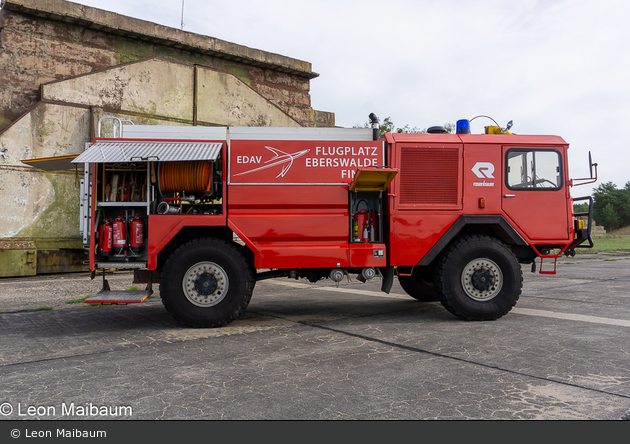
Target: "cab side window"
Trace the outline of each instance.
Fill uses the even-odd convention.
[[[550,149],[529,149],[516,148],[507,150],[506,157],[506,184],[509,189],[518,190],[557,190],[561,188],[563,183],[561,155],[559,151]]]

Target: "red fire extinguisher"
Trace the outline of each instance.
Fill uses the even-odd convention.
[[[357,242],[363,241],[363,237],[364,227],[368,219],[368,214],[366,209],[362,209],[353,216],[353,240]]]
[[[144,226],[144,222],[140,215],[141,214],[136,214],[129,224],[129,232],[130,236],[129,243],[130,249],[133,253],[137,254],[141,252],[143,248]]]
[[[113,245],[114,251],[116,255],[124,255],[127,243],[126,232],[125,220],[123,213],[120,213],[112,224],[113,228]]]
[[[113,231],[111,221],[111,219],[106,219],[99,229],[100,251],[103,256],[109,256],[112,250],[113,238]]]

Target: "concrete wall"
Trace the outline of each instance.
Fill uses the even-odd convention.
[[[174,29],[61,0],[4,0],[0,12],[0,190],[0,277],[56,272],[85,270],[78,220],[79,200],[78,176],[73,171],[47,172],[25,165],[21,160],[81,153],[95,134],[99,118],[111,114],[138,124],[276,126],[334,126],[334,114],[313,110],[310,106],[309,81],[317,76],[309,63],[211,38]]]
[[[83,152],[90,129],[90,112],[89,108],[40,103],[22,118],[6,129],[0,136],[1,169],[0,180],[0,201],[3,207],[0,228],[0,238],[20,237],[69,238],[78,236],[78,227],[74,227],[78,219],[78,190],[75,190],[75,175],[71,173],[48,173],[25,166],[21,163],[22,159],[59,156]]]
[[[300,122],[286,113],[279,107],[232,74],[201,66],[159,58],[152,58],[129,63],[64,80],[41,85],[41,101],[98,107],[111,112],[122,112],[140,117],[178,121],[184,124],[199,125],[281,126],[286,127],[301,126]]]
[[[78,233],[79,203],[79,184],[74,173],[70,172],[51,173],[27,167],[21,163],[22,159],[58,156],[81,152],[85,146],[86,137],[90,130],[90,108],[47,103],[40,103],[0,133],[0,204],[2,208],[0,215],[0,276],[29,275],[62,271],[79,271],[83,269],[82,243]]]
[[[2,79],[0,90],[0,130],[16,119],[38,101],[40,84],[88,73],[124,63],[155,57],[170,58],[231,73],[304,126],[334,126],[334,114],[315,110],[310,107],[310,80],[319,75],[311,70],[311,63],[180,30],[61,0],[3,0],[0,15],[0,75]]]

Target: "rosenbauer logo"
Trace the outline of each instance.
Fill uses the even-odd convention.
[[[489,162],[478,162],[472,167],[472,172],[480,179],[494,179],[493,175],[495,168],[493,164]],[[486,182],[485,180],[481,182],[473,182],[473,187],[494,187],[495,183],[493,182]]]
[[[493,174],[495,170],[494,164],[487,162],[477,162],[472,169],[473,173],[480,179],[489,178],[494,178]]]

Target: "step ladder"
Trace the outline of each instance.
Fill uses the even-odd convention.
[[[104,268],[103,271],[103,285],[101,290],[97,293],[85,299],[84,302],[90,304],[106,303],[109,304],[119,304],[140,303],[144,302],[147,298],[153,294],[151,277],[148,279],[146,288],[143,290],[133,290],[115,291],[111,290],[109,283],[106,278],[106,273]],[[95,275],[95,271],[93,273],[92,279]]]

